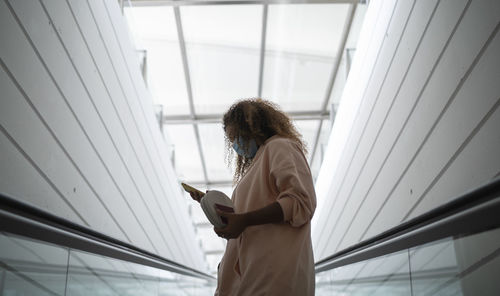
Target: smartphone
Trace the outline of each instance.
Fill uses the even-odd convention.
[[[205,193],[187,184],[183,183],[181,183],[181,184],[183,188],[186,192],[191,193],[191,192],[200,194],[202,197]]]

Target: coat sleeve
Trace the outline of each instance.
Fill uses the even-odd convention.
[[[285,139],[281,139],[269,146],[270,174],[271,182],[275,184],[278,193],[277,200],[283,211],[285,222],[289,223],[294,227],[299,227],[309,222],[312,218],[316,205],[316,199],[313,182],[310,170],[304,155],[297,144]]]

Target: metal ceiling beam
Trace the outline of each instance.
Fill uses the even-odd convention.
[[[194,106],[192,90],[189,67],[187,58],[187,54],[180,12],[180,7],[173,7],[174,11],[179,42],[185,78],[190,110],[190,118],[195,120],[196,116]],[[207,183],[208,181],[208,176],[207,172],[205,159],[204,154],[202,149],[200,136],[197,122],[194,121],[192,122],[196,138],[197,146],[201,161],[204,178]]]
[[[266,42],[267,27],[268,11],[268,5],[264,3],[263,7],[262,28],[261,39],[260,60],[259,74],[258,91],[258,97],[260,98],[262,97],[263,79],[264,65]]]
[[[142,6],[172,6],[177,7],[182,6],[205,5],[247,5],[251,4],[256,5],[267,5],[271,4],[275,5],[284,4],[354,4],[360,1],[358,0],[239,0],[172,0],[133,0],[129,1],[125,1],[123,6],[131,6],[135,7]]]
[[[311,61],[313,62],[326,63],[330,63],[335,61],[335,57],[328,56],[315,53],[297,52],[292,51],[288,50],[281,50],[266,48],[265,52],[267,57],[277,57],[296,60],[307,62]],[[231,51],[235,53],[251,55],[256,54],[261,52],[261,48],[249,46],[223,44],[212,42],[190,42],[190,47],[202,47],[204,50],[207,49],[223,51]],[[178,41],[170,39],[164,38],[149,38],[144,40],[149,40],[160,41],[173,46],[177,45]]]
[[[327,88],[321,109],[322,111],[326,111],[328,104],[333,88],[340,66],[342,57],[344,53],[349,34],[350,33],[357,6],[356,2],[350,6],[346,23],[342,34],[342,38],[337,51],[336,58],[334,65]],[[315,136],[313,148],[311,152],[310,161],[311,165],[314,159],[316,152],[322,127],[323,119],[320,120],[317,132]]]
[[[211,114],[201,115],[202,114],[193,116],[194,115],[171,115],[163,117],[163,124],[188,124],[211,123],[221,123],[223,115],[221,114]],[[306,120],[315,120],[328,119],[330,115],[329,109],[324,111],[302,111],[286,112],[292,119],[297,121]]]

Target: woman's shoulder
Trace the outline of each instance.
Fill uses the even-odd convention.
[[[267,141],[263,152],[264,158],[276,166],[280,167],[292,165],[293,162],[295,165],[300,162],[307,163],[307,161],[299,143],[293,139],[288,138],[284,137],[280,137],[274,136]]]
[[[275,135],[268,139],[265,143],[266,148],[271,149],[269,150],[280,149],[295,149],[300,148],[298,144],[295,140],[277,135]]]

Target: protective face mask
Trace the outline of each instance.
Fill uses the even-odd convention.
[[[243,148],[244,139],[240,136],[237,141],[236,140],[233,144],[233,149],[240,155],[247,158],[253,158],[257,152],[258,148],[254,139],[250,140],[248,152],[246,152]]]

